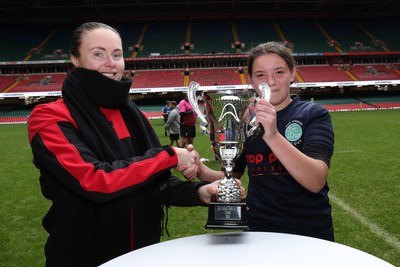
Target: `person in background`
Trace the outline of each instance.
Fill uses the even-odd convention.
[[[181,138],[179,143],[181,148],[183,148],[190,144],[193,144],[195,136],[196,136],[196,126],[197,116],[188,100],[187,96],[186,98],[182,99],[180,102],[178,107],[181,119],[181,125],[180,130]]]
[[[298,96],[290,96],[290,85],[295,79],[296,71],[294,59],[288,48],[277,42],[270,42],[261,44],[249,51],[248,64],[248,70],[253,88],[262,96],[258,88],[260,84],[266,82],[271,90],[270,102],[262,99],[257,102],[254,111],[256,118],[256,124],[261,125],[264,129],[262,136],[253,136],[246,139],[244,153],[235,161],[234,178],[241,178],[247,165],[249,179],[246,201],[248,208],[248,225],[250,231],[264,231],[288,233],[309,236],[334,241],[334,232],[331,213],[331,207],[328,196],[329,188],[327,182],[328,172],[334,149],[334,133],[329,112],[319,104],[300,100]],[[200,179],[214,180],[223,177],[223,173],[209,168],[201,163],[199,175]]]
[[[166,101],[166,103],[164,107],[162,109],[162,113],[164,121],[164,126],[168,119],[168,116],[171,110],[170,105],[170,101]],[[166,129],[164,132],[165,136],[168,136],[168,132]]]
[[[177,107],[177,102],[175,101],[170,101],[170,108],[171,110],[168,116],[167,122],[165,124],[165,130],[170,132],[169,133],[170,141],[169,145],[172,147],[175,141],[177,147],[179,147],[179,143],[180,125],[180,116],[179,112],[176,107]]]
[[[70,56],[75,68],[67,75],[62,88],[62,100],[36,106],[32,112],[28,122],[28,134],[33,156],[33,162],[40,172],[40,182],[42,194],[53,203],[42,222],[49,235],[45,246],[46,266],[96,266],[130,251],[159,242],[162,229],[163,207],[171,205],[185,206],[205,205],[217,191],[217,183],[183,181],[172,175],[170,169],[175,168],[191,180],[195,177],[198,170],[198,154],[191,146],[186,149],[161,145],[148,119],[129,98],[131,78],[123,77],[124,63],[121,37],[115,29],[105,24],[96,22],[89,22],[81,25],[73,31]]]

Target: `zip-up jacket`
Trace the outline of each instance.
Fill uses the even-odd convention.
[[[184,182],[171,175],[170,169],[178,164],[174,148],[167,146],[158,146],[158,139],[151,145],[147,145],[144,136],[156,136],[151,127],[136,128],[126,120],[127,116],[123,108],[98,108],[93,114],[105,121],[99,134],[84,127],[80,115],[73,116],[71,110],[75,112],[74,108],[69,108],[66,102],[70,101],[68,97],[57,101],[37,106],[32,112],[28,122],[28,132],[34,158],[34,163],[40,172],[40,183],[43,195],[52,201],[52,206],[43,220],[43,225],[49,235],[45,248],[47,266],[96,266],[113,258],[135,249],[159,242],[163,212],[163,205],[174,205],[183,206],[202,205],[197,192],[198,183]],[[94,148],[93,144],[97,144],[103,138],[111,141]],[[150,125],[146,117],[141,123]],[[84,70],[79,75],[87,75]]]

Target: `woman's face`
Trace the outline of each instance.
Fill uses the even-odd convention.
[[[274,53],[268,53],[263,55],[256,58],[253,63],[253,72],[251,75],[251,79],[253,87],[258,91],[258,86],[262,83],[266,82],[270,88],[271,92],[270,103],[275,106],[277,110],[281,110],[289,104],[291,100],[290,95],[290,84],[294,81],[295,77],[295,68],[290,70],[286,62],[281,57]]]
[[[119,80],[122,78],[125,66],[123,54],[121,38],[116,33],[111,30],[102,28],[87,31],[82,37],[82,42],[79,50],[80,54],[79,59],[71,54],[71,60],[75,67],[79,67],[97,71],[110,78],[110,79]]]

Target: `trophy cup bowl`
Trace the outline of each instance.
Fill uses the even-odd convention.
[[[202,128],[203,132],[208,134],[215,154],[222,162],[224,176],[220,181],[218,188],[218,192],[209,205],[208,220],[206,226],[207,229],[247,229],[246,204],[241,197],[241,190],[233,176],[234,160],[242,153],[246,136],[246,126],[248,123],[249,105],[253,105],[256,93],[255,89],[217,89],[203,90],[201,95],[196,95],[200,86],[197,82],[191,82],[187,92],[189,101],[201,121],[200,127]],[[198,103],[202,99],[204,106],[204,116],[200,108]]]

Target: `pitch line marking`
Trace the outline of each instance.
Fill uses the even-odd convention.
[[[354,209],[347,204],[341,199],[330,193],[329,196],[333,201],[334,202],[344,210],[349,213],[355,218],[362,224],[367,227],[374,233],[383,239],[395,248],[399,250],[400,250],[400,242],[397,238],[393,236],[388,232],[378,226],[364,217]]]

